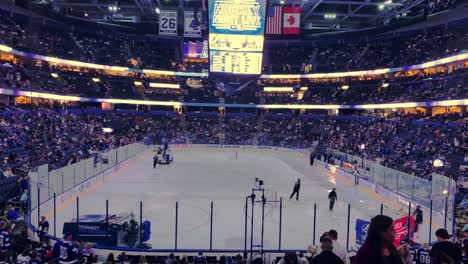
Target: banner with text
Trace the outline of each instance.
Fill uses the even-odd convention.
[[[159,16],[159,35],[171,35],[175,36],[177,35],[177,31],[178,15],[177,10],[161,10]]]
[[[185,11],[184,14],[184,37],[188,37],[199,38],[201,37],[201,29],[200,24],[202,20],[202,12],[198,11],[195,17],[195,12],[193,11]]]

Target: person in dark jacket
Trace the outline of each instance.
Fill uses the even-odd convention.
[[[312,264],[344,264],[343,260],[335,254],[332,252],[333,246],[333,245],[332,241],[328,238],[324,238],[321,242],[321,246],[322,252],[314,257],[312,260]]]
[[[298,179],[295,184],[293,190],[292,194],[290,195],[290,199],[292,199],[295,194],[296,196],[296,200],[300,199],[299,198],[299,191],[301,186],[301,182],[300,179]]]
[[[311,152],[310,157],[310,165],[313,166],[314,164],[315,155],[314,152]]]
[[[450,237],[446,229],[441,228],[437,230],[435,234],[438,242],[432,246],[431,251],[430,249],[429,255],[434,263],[445,263],[443,262],[451,263],[455,263],[457,264],[462,263],[462,257],[461,250],[453,243],[449,241]]]
[[[415,228],[414,232],[418,232],[419,228],[419,224],[420,226],[423,222],[423,212],[421,208],[422,207],[418,205],[415,210],[414,212],[415,218]]]
[[[356,264],[402,264],[402,262],[398,252],[394,244],[395,235],[393,219],[384,215],[377,215],[371,219],[371,222],[368,230],[368,234],[364,243],[357,253],[356,258]]]
[[[332,211],[333,211],[334,205],[337,199],[337,197],[336,188],[333,188],[331,192],[330,192],[328,196],[329,202],[329,210]]]

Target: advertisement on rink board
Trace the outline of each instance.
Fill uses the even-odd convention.
[[[394,245],[399,248],[400,244],[400,241],[408,238],[408,225],[410,225],[410,238],[413,238],[415,223],[415,219],[413,215],[408,222],[408,216],[406,216],[401,218],[394,220],[395,232],[395,238]],[[357,219],[355,224],[356,236],[356,245],[362,245],[366,239],[370,223],[371,222],[361,219]]]

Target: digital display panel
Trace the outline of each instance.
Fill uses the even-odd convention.
[[[260,74],[262,67],[262,59],[264,39],[266,0],[209,0],[209,31],[210,67],[211,72],[242,74]]]
[[[208,41],[205,40],[203,41],[184,42],[184,58],[208,59]]]

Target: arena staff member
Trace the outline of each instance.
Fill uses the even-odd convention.
[[[337,199],[337,197],[336,188],[333,188],[331,192],[330,192],[328,196],[329,202],[329,210],[332,211],[333,211],[334,205]]]
[[[45,216],[41,216],[41,221],[39,222],[39,226],[38,235],[40,239],[41,242],[43,242],[47,243],[47,238],[49,227],[49,222],[47,221]]]
[[[290,194],[290,199],[292,199],[295,194],[296,196],[296,200],[300,199],[299,198],[299,193],[301,185],[301,183],[300,179],[298,179],[295,184],[293,188],[293,191],[291,195]]]

